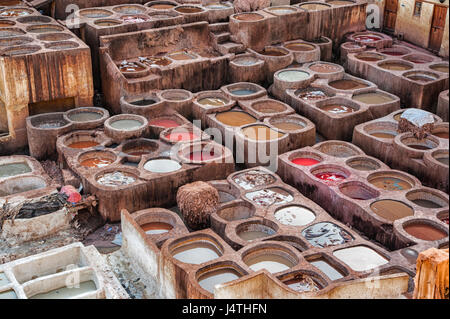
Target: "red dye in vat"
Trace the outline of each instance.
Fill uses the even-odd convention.
[[[381,38],[374,36],[364,35],[360,35],[362,36],[357,36],[356,35],[355,40],[365,42],[371,42],[381,40]]]
[[[180,126],[181,125],[174,120],[168,119],[155,119],[150,121],[149,120],[149,124],[154,126],[158,126],[167,128],[171,128]]]
[[[199,137],[191,132],[174,132],[165,136],[167,139],[173,142],[187,141],[196,139]]]
[[[210,150],[212,151],[199,151],[193,152],[189,154],[189,159],[193,161],[203,161],[212,159],[217,158],[221,155],[219,154],[214,152],[214,150]]]
[[[316,164],[320,162],[321,161],[316,160],[312,158],[294,158],[291,162],[297,165],[306,166],[311,166]]]
[[[323,173],[319,173],[315,174],[316,177],[327,182],[338,182],[347,178],[343,175],[337,173],[329,172],[325,172]]]

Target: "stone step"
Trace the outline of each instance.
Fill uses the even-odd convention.
[[[227,32],[229,31],[229,25],[226,21],[225,23],[220,23],[210,24],[209,27],[210,32],[214,33],[218,33]]]
[[[245,51],[245,47],[243,44],[232,42],[223,42],[225,43],[218,44],[218,51],[222,54],[237,53],[241,53]]]
[[[230,38],[230,33],[228,32],[223,32],[219,33],[214,33],[214,36],[217,43],[219,44],[227,42],[229,42]]]

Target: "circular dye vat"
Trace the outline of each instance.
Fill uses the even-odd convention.
[[[405,180],[397,177],[385,176],[378,176],[380,177],[376,177],[368,179],[368,182],[373,185],[379,189],[385,190],[388,191],[400,191],[407,190],[412,188],[411,184]]]
[[[196,240],[180,246],[176,247],[172,252],[172,256],[179,261],[184,263],[193,264],[201,264],[219,258],[222,254],[218,247],[213,243],[207,240]]]
[[[281,224],[291,226],[303,226],[308,224],[314,221],[316,217],[314,213],[309,209],[305,207],[299,206],[288,206],[277,211],[274,215],[275,217]]]
[[[234,64],[242,66],[248,66],[253,65],[262,60],[260,60],[254,57],[249,56],[247,57],[240,57],[236,58],[233,60],[232,61]]]
[[[140,100],[129,102],[131,105],[140,106],[145,106],[152,105],[158,102],[154,99],[145,99],[145,98]]]
[[[207,151],[208,150],[204,150],[200,151],[196,151],[192,152],[188,155],[188,158],[192,161],[205,161],[209,160],[216,159],[222,156],[222,154],[221,153],[217,153],[213,150]]]
[[[312,11],[319,10],[324,10],[329,9],[332,7],[330,6],[325,4],[317,3],[304,3],[306,4],[302,4],[298,6],[303,9]]]
[[[364,83],[352,80],[344,79],[340,79],[342,80],[337,80],[329,83],[329,86],[339,90],[352,90],[369,87],[369,85]]]
[[[167,128],[174,128],[180,126],[180,125],[177,121],[170,119],[164,119],[158,118],[149,121],[149,125],[153,126],[157,126]]]
[[[413,199],[415,200],[410,200],[414,203],[419,206],[426,208],[436,209],[437,208],[442,208],[442,205],[433,201],[425,199]]]
[[[419,239],[427,241],[433,241],[448,237],[447,233],[429,224],[421,223],[413,223],[403,226],[403,227],[406,232],[412,236]]]
[[[47,121],[35,124],[34,126],[38,128],[45,129],[53,129],[62,127],[68,124],[67,123],[67,122],[63,120],[47,120]]]
[[[385,57],[379,54],[371,53],[362,53],[355,56],[355,57],[360,60],[370,62],[380,61],[384,59],[385,59]]]
[[[173,132],[166,135],[165,134],[165,138],[172,142],[191,141],[197,139],[201,138],[200,137],[192,132]]]
[[[93,158],[88,158],[80,162],[80,165],[84,167],[91,168],[100,168],[105,167],[113,163],[114,161],[110,159],[106,158],[96,157],[91,157]]]
[[[412,73],[407,75],[403,75],[407,78],[411,80],[419,82],[424,83],[430,82],[436,80],[438,77],[434,75],[425,73],[421,73],[417,72],[418,73]]]
[[[30,15],[33,11],[32,11],[28,9],[14,8],[10,8],[12,9],[6,9],[0,10],[0,17],[18,17]]]
[[[123,22],[121,22],[117,20],[112,20],[112,19],[110,20],[98,20],[94,21],[94,24],[101,27],[108,27],[120,25]]]
[[[364,43],[368,43],[377,41],[381,40],[381,37],[374,35],[358,35],[353,37],[354,40],[359,41]]]
[[[212,107],[224,106],[225,105],[228,103],[225,99],[217,97],[205,97],[207,98],[202,98],[197,100],[197,104],[198,103],[205,106]]]
[[[406,56],[402,58],[405,60],[414,63],[418,64],[422,64],[432,62],[432,57],[430,57],[422,55],[409,55],[411,56]]]
[[[119,18],[125,23],[133,24],[138,23],[146,22],[151,20],[148,16],[142,15],[126,15]]]
[[[329,113],[343,115],[341,114],[346,114],[355,112],[355,110],[351,107],[339,104],[330,104],[321,107],[321,110],[325,111]]]
[[[10,37],[19,36],[24,34],[26,33],[22,30],[17,28],[4,28],[0,29],[0,38],[6,38]],[[11,50],[13,49],[12,47]]]
[[[256,255],[254,255],[249,257],[244,260],[245,264],[250,267],[253,271],[258,271],[262,269],[266,269],[269,273],[276,273],[280,272],[285,271],[295,266],[295,264],[290,260],[284,257],[277,254],[272,253],[270,251]]]
[[[239,272],[232,268],[220,268],[203,274],[198,278],[198,282],[201,287],[210,293],[214,293],[215,286],[219,285],[239,279],[242,275]]]
[[[412,66],[404,63],[398,62],[384,62],[379,64],[378,65],[378,66],[384,69],[394,71],[402,71],[409,70],[413,68]]]
[[[94,141],[77,141],[79,142],[75,142],[68,145],[69,148],[80,149],[88,148],[93,147],[100,145],[98,142]]]
[[[343,262],[355,271],[367,271],[378,267],[388,263],[389,261],[381,255],[374,250],[368,247],[364,246],[355,246],[357,247],[352,247],[338,250],[332,253],[336,258]]]
[[[322,73],[330,73],[337,72],[341,70],[338,66],[330,64],[324,63],[316,63],[310,66],[309,65],[309,69],[315,72]]]
[[[449,132],[435,132],[437,133],[432,133],[434,136],[445,139],[449,139]]]
[[[328,97],[328,93],[327,95],[322,89],[314,88],[307,88],[305,89],[297,90],[295,93],[296,96],[301,99],[307,101],[316,101],[324,99]]]
[[[77,122],[82,122],[93,121],[101,119],[103,115],[101,113],[85,111],[81,111],[83,112],[74,112],[70,114],[68,114],[68,118],[72,121]]]
[[[258,91],[251,89],[235,89],[230,91],[231,94],[239,96],[244,96],[254,94]]]
[[[280,122],[282,121],[278,122],[271,123],[273,126],[281,130],[290,131],[295,131],[303,129],[306,126],[301,124],[303,123],[297,122],[288,121]]]
[[[382,53],[386,55],[395,56],[401,56],[410,53],[410,51],[404,48],[388,48],[380,51],[380,53]]]
[[[246,198],[252,201],[260,206],[269,206],[274,204],[278,205],[288,203],[293,200],[293,196],[288,192],[281,188],[273,187],[274,188],[265,189],[252,192],[245,194]]]
[[[394,98],[384,94],[375,92],[371,92],[373,93],[366,93],[355,95],[351,98],[356,101],[371,105],[375,105],[387,103],[394,101]]]
[[[89,18],[102,18],[107,17],[112,15],[113,13],[109,11],[100,9],[90,9],[86,10],[83,10],[79,11],[79,14],[84,17]]]
[[[274,183],[276,181],[275,177],[271,175],[261,171],[255,170],[251,170],[233,177],[233,181],[241,187],[246,190],[253,189],[253,188]]]
[[[241,130],[242,134],[249,139],[261,141],[262,140],[271,140],[279,138],[285,135],[284,133],[278,132],[274,130],[269,127],[262,125],[254,125],[252,126],[246,127]]]
[[[380,166],[378,163],[371,159],[363,158],[355,158],[357,159],[352,159],[346,162],[347,165],[352,168],[357,170],[364,171],[371,171],[376,170],[380,168]]]
[[[313,225],[309,227],[302,231],[302,235],[312,246],[317,247],[325,248],[326,247],[338,245],[353,241],[353,237],[346,231],[342,228],[335,224],[327,222],[322,222]]]
[[[126,173],[118,171],[113,172],[107,173],[101,176],[97,179],[97,183],[98,183],[104,186],[113,187],[128,185],[134,183],[136,180],[136,178]]]
[[[228,126],[237,127],[257,122],[256,118],[253,117],[249,114],[244,112],[236,111],[229,111],[225,112],[216,114],[216,119],[220,122]]]
[[[334,183],[335,182],[339,182],[347,178],[345,177],[347,176],[334,172],[320,172],[322,173],[318,173],[314,174],[314,176],[326,182],[330,182]]]
[[[234,16],[235,19],[242,21],[255,21],[262,20],[264,17],[262,15],[255,13],[242,13],[244,14],[239,14]]]
[[[339,186],[339,188],[340,192],[350,198],[357,200],[367,200],[375,198],[379,196],[379,192],[375,191],[372,189],[368,187],[363,183],[357,182],[348,182],[350,183],[343,184]]]
[[[320,161],[313,158],[301,157],[297,158],[295,158],[291,160],[291,162],[297,165],[304,166],[311,166],[320,163]]]
[[[283,282],[283,284],[287,285],[289,288],[298,292],[313,292],[318,291],[322,288],[309,276],[305,275],[302,275]]]
[[[159,4],[154,4],[148,7],[152,8],[150,9],[161,10],[169,10],[174,8],[175,6],[176,5],[161,3],[157,3]]]
[[[312,45],[304,43],[291,43],[284,45],[285,48],[293,51],[302,52],[311,51],[315,49],[316,48]]]
[[[155,160],[151,160],[147,161],[144,165],[144,169],[151,172],[156,173],[168,173],[173,172],[178,170],[182,168],[181,164],[173,160],[167,159],[153,159]]]
[[[447,73],[448,75],[449,71],[449,65],[440,64],[436,64],[436,65],[429,66],[429,68],[435,71],[441,72],[443,73]]]
[[[140,226],[143,231],[148,235],[159,235],[164,234],[170,232],[173,228],[173,226],[167,223],[159,222],[151,222]]]
[[[266,114],[278,113],[283,112],[287,109],[285,105],[277,101],[273,100],[264,100],[252,104],[251,106],[255,111]]]
[[[199,13],[205,11],[201,8],[193,7],[189,6],[185,6],[183,7],[179,7],[175,8],[175,11],[177,11],[181,13],[188,14],[192,14]]]
[[[371,132],[370,135],[378,138],[389,139],[394,139],[396,137],[397,133],[398,132],[381,131],[379,132]]]
[[[310,74],[306,72],[302,71],[293,70],[289,70],[287,71],[283,71],[278,73],[277,76],[279,79],[288,82],[296,82],[305,80],[309,78],[310,78]]]
[[[238,231],[237,234],[242,240],[250,242],[263,238],[271,236],[277,232],[273,229],[267,226],[260,224],[251,224],[247,226],[245,230]]]
[[[141,62],[152,67],[159,66],[166,66],[171,64],[173,62],[168,59],[164,57],[157,57],[154,56],[150,57],[140,58],[140,62]],[[183,97],[182,101],[184,99]]]
[[[175,52],[168,54],[168,58],[169,57],[174,60],[182,61],[187,60],[191,60],[197,58],[193,55],[188,53],[189,52],[183,51],[179,51]]]
[[[59,26],[55,25],[35,25],[27,28],[27,32],[36,33],[51,33],[61,31],[63,31],[63,28]]]
[[[289,14],[297,11],[293,8],[285,7],[269,7],[268,9],[269,11],[279,15]]]
[[[1,39],[0,42],[0,46],[5,46],[7,47],[12,46],[23,45],[29,43],[33,41],[33,38],[25,37],[15,37],[13,38],[9,38]],[[0,28],[1,26],[1,21],[0,23]]]
[[[389,221],[394,222],[395,220],[414,215],[414,210],[409,206],[399,201],[393,200],[382,200],[374,202],[370,207],[372,211],[377,215]]]
[[[319,258],[319,259],[309,261],[310,264],[317,268],[321,271],[329,278],[333,281],[344,277],[340,270],[339,270],[334,267],[323,258]]]
[[[113,128],[119,130],[123,130],[128,131],[136,129],[142,126],[144,124],[143,123],[137,120],[127,119],[121,119],[123,120],[119,120],[111,122],[110,125]]]

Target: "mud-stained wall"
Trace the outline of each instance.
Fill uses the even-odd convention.
[[[407,41],[420,46],[424,48],[428,48],[431,28],[435,4],[442,6],[447,7],[447,11],[446,22],[441,47],[439,53],[440,56],[445,57],[449,57],[449,15],[448,11],[449,4],[449,0],[447,0],[442,3],[438,0],[422,0],[422,7],[420,16],[415,16],[414,14],[415,0],[398,0],[398,8],[395,29],[395,35],[403,34],[404,39]],[[379,8],[380,18],[380,26],[383,26],[384,22],[384,12],[386,0],[368,0],[368,4],[376,4]]]

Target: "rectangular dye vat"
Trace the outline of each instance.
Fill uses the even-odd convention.
[[[378,158],[393,168],[403,170],[412,174],[421,180],[424,185],[442,190],[448,193],[449,189],[449,182],[448,178],[449,168],[448,163],[449,133],[448,122],[442,122],[442,119],[435,115],[433,115],[435,121],[433,131],[422,139],[417,139],[409,132],[399,133],[398,129],[398,125],[401,115],[406,110],[399,110],[381,118],[361,124],[355,127],[353,134],[353,143],[365,151],[367,154]]]
[[[186,24],[200,21],[217,22],[226,18],[227,21],[229,15],[234,13],[234,9],[232,3],[225,3],[218,9],[198,4],[188,6],[169,1],[163,4],[150,2],[145,4],[134,3],[107,6],[83,8],[73,13],[73,15],[65,20],[65,25],[78,33],[83,41],[88,44],[92,51],[93,61],[93,68],[96,82],[96,86],[100,87],[100,75],[99,58],[100,36],[119,34],[159,28],[176,25]],[[158,66],[158,60],[154,63]]]
[[[316,126],[319,133],[327,139],[351,140],[353,130],[355,126],[368,120],[384,116],[400,108],[400,101],[398,97],[381,90],[373,83],[347,74],[340,65],[324,62],[311,62],[300,68],[290,69],[285,69],[275,72],[274,79],[274,84],[271,88],[271,93],[279,99],[290,105],[302,115],[310,119]]]
[[[80,242],[69,245],[0,265],[0,278],[7,278],[6,284],[2,285],[0,280],[0,294],[4,294],[6,298],[21,299],[127,299],[128,295],[114,275],[111,269],[105,264],[103,259],[94,246],[84,247]]]
[[[330,38],[334,44],[339,44],[346,33],[360,31],[365,29],[366,11],[367,1],[363,0],[356,0],[342,4],[334,3],[327,1],[314,1],[314,5],[306,4],[302,3],[291,6],[269,8],[249,13],[238,13],[231,16],[229,25],[230,31],[234,39],[249,48],[261,50],[264,46],[296,39],[313,40],[319,39],[321,36]]]
[[[6,155],[25,147],[27,142],[25,119],[30,115],[55,111],[64,111],[75,107],[92,105],[93,90],[91,60],[89,47],[66,28],[62,26],[50,17],[43,16],[37,11],[28,7],[6,7],[0,10],[0,15],[6,16],[2,21],[3,28],[0,32],[0,107],[0,155]]]
[[[131,214],[123,210],[121,219],[124,243],[122,248],[136,266],[156,280],[167,298],[333,298],[355,297],[359,290],[364,290],[363,295],[378,298],[403,294],[408,290],[408,276],[404,271],[412,273],[415,264],[408,265],[397,253],[391,253],[361,238],[358,234],[333,219],[319,206],[282,182],[280,178],[265,168],[259,167],[234,173],[225,180],[208,182],[220,192],[221,202],[211,217],[211,229],[189,233],[180,218],[172,212],[161,208],[143,210]],[[267,205],[246,196],[256,191],[272,190],[277,188],[289,193],[290,199],[278,197]],[[150,223],[156,221],[172,225],[163,233],[155,234],[145,231]],[[342,275],[338,278],[326,276],[330,273],[314,263],[325,260],[329,268]],[[323,241],[317,241],[314,231],[323,232]],[[376,281],[377,285],[363,287],[364,283]],[[361,280],[374,272],[380,276]],[[371,257],[377,263],[367,263],[366,255]],[[383,290],[378,287],[390,284],[392,289]],[[357,254],[352,253],[354,249],[364,251]],[[353,265],[353,259],[359,260]],[[346,257],[339,256],[344,252]],[[260,236],[255,233],[266,234]]]
[[[234,171],[234,162],[232,154],[228,149],[208,139],[200,130],[194,130],[192,125],[182,123],[178,126],[161,130],[157,139],[149,139],[148,133],[136,138],[126,138],[116,143],[102,131],[76,131],[59,137],[57,141],[57,147],[61,163],[79,176],[87,192],[96,196],[98,200],[98,209],[103,218],[112,221],[119,221],[121,208],[133,211],[150,207],[170,207],[174,205],[178,187],[190,182],[203,180],[204,181],[225,177]],[[116,117],[130,117],[135,115],[117,115]]]
[[[422,186],[418,179],[404,172],[392,170],[380,161],[363,153],[360,149],[349,143],[338,141],[327,141],[315,145],[283,154],[279,158],[279,173],[285,181],[299,190],[320,205],[341,222],[351,225],[362,233],[386,246],[396,254],[402,255],[407,260],[415,260],[419,251],[432,247],[440,247],[448,243],[448,221],[446,213],[448,209],[448,195],[438,190]],[[347,259],[346,253],[342,252],[342,258]]]
[[[346,69],[352,74],[364,78],[377,84],[380,88],[398,96],[401,100],[402,105],[409,107],[415,107],[431,111],[435,110],[438,100],[439,93],[447,89],[449,85],[449,71],[448,62],[437,56],[402,45],[397,45],[391,48],[380,48],[376,50],[371,48],[363,49],[353,52],[347,54],[347,58]]]
[[[233,55],[229,54],[223,55],[213,49],[209,29],[209,24],[205,22],[198,22],[180,26],[155,29],[124,34],[100,37],[101,46],[100,53],[102,76],[102,85],[106,101],[114,113],[119,113],[120,108],[119,101],[121,96],[129,94],[141,94],[146,92],[150,89],[158,89],[181,88],[191,91],[196,91],[208,89],[217,89],[227,80],[228,62]],[[162,59],[167,62],[160,65],[155,65],[150,62],[156,59]],[[144,61],[140,57],[149,59]]]

